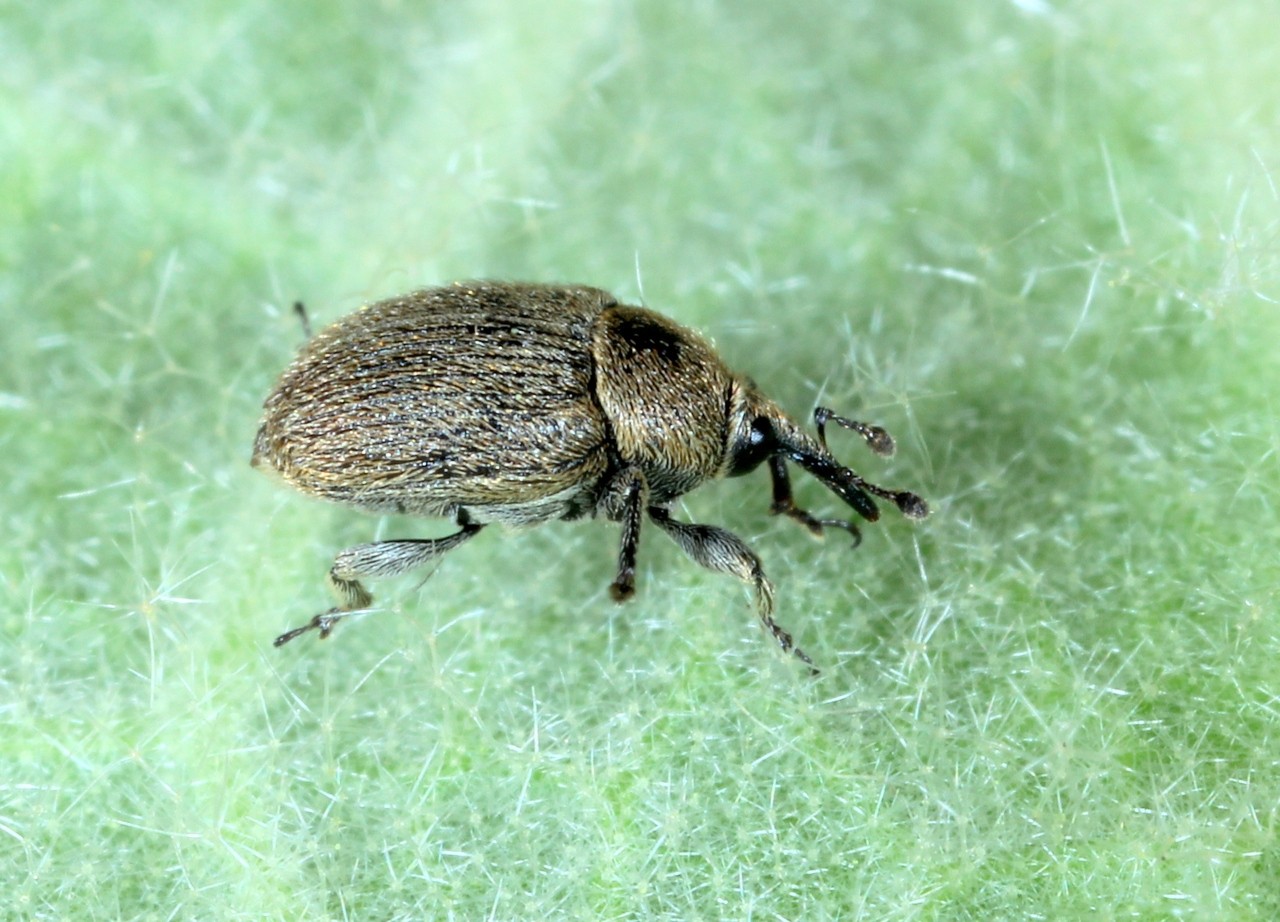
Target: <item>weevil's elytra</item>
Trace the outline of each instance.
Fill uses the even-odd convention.
[[[815,440],[745,378],[729,370],[704,339],[654,311],[620,304],[608,293],[592,287],[468,281],[369,304],[311,338],[266,400],[251,463],[271,470],[302,492],[375,513],[395,512],[454,519],[459,530],[442,538],[382,541],[350,547],[337,556],[327,578],[339,605],[275,639],[278,646],[314,628],[325,638],[340,618],[373,602],[362,581],[405,573],[441,557],[492,523],[523,525],[594,515],[621,523],[621,541],[612,594],[619,601],[632,596],[642,520],[646,517],[702,566],[736,576],[753,587],[759,618],[783,648],[813,665],[772,616],[774,592],[757,556],[740,538],[716,526],[678,522],[670,516],[670,503],[708,480],[745,475],[767,461],[772,485],[771,513],[788,515],[818,535],[831,526],[861,538],[854,522],[816,517],[794,505],[787,464],[807,470],[867,521],[879,519],[874,497],[891,501],[909,518],[923,518],[929,511],[919,495],[877,487],[838,462],[826,446],[825,426],[831,422],[858,433],[878,455],[893,454],[893,441],[884,430],[817,408]]]

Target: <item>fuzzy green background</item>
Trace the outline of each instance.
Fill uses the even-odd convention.
[[[1280,15],[1267,3],[978,2],[378,2],[59,2],[0,6],[0,917],[20,919],[1274,919],[1280,916],[1280,370]],[[889,463],[838,431],[834,450],[872,480],[921,491],[935,512],[920,524],[888,511],[857,551],[769,516],[764,472],[692,494],[677,515],[730,527],[756,548],[778,588],[778,618],[825,670],[813,681],[760,630],[741,585],[698,568],[652,527],[643,536],[637,599],[621,608],[608,601],[618,527],[592,520],[481,536],[421,578],[374,585],[381,610],[277,650],[270,639],[328,605],[321,578],[337,549],[376,537],[444,534],[448,523],[375,519],[303,499],[247,467],[261,400],[302,339],[290,304],[302,298],[322,324],[372,299],[467,276],[588,282],[650,305],[712,336],[725,357],[806,422],[815,402],[887,426],[900,445]],[[849,513],[803,474],[798,499],[819,514]]]

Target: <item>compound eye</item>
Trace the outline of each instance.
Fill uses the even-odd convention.
[[[755,418],[744,438],[738,441],[732,448],[728,476],[739,476],[753,470],[761,463],[776,452],[776,441],[772,424],[767,417],[761,416]]]

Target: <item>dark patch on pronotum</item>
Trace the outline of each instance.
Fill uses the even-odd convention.
[[[617,335],[635,351],[653,353],[664,362],[675,366],[681,359],[681,342],[678,333],[659,322],[647,317],[627,316],[615,328]]]

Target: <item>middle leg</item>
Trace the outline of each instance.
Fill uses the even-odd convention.
[[[620,521],[622,527],[616,577],[610,588],[612,598],[617,602],[627,601],[635,593],[636,558],[643,510],[648,498],[648,485],[642,471],[636,467],[628,467],[617,473],[610,483],[606,506],[609,517]]]

